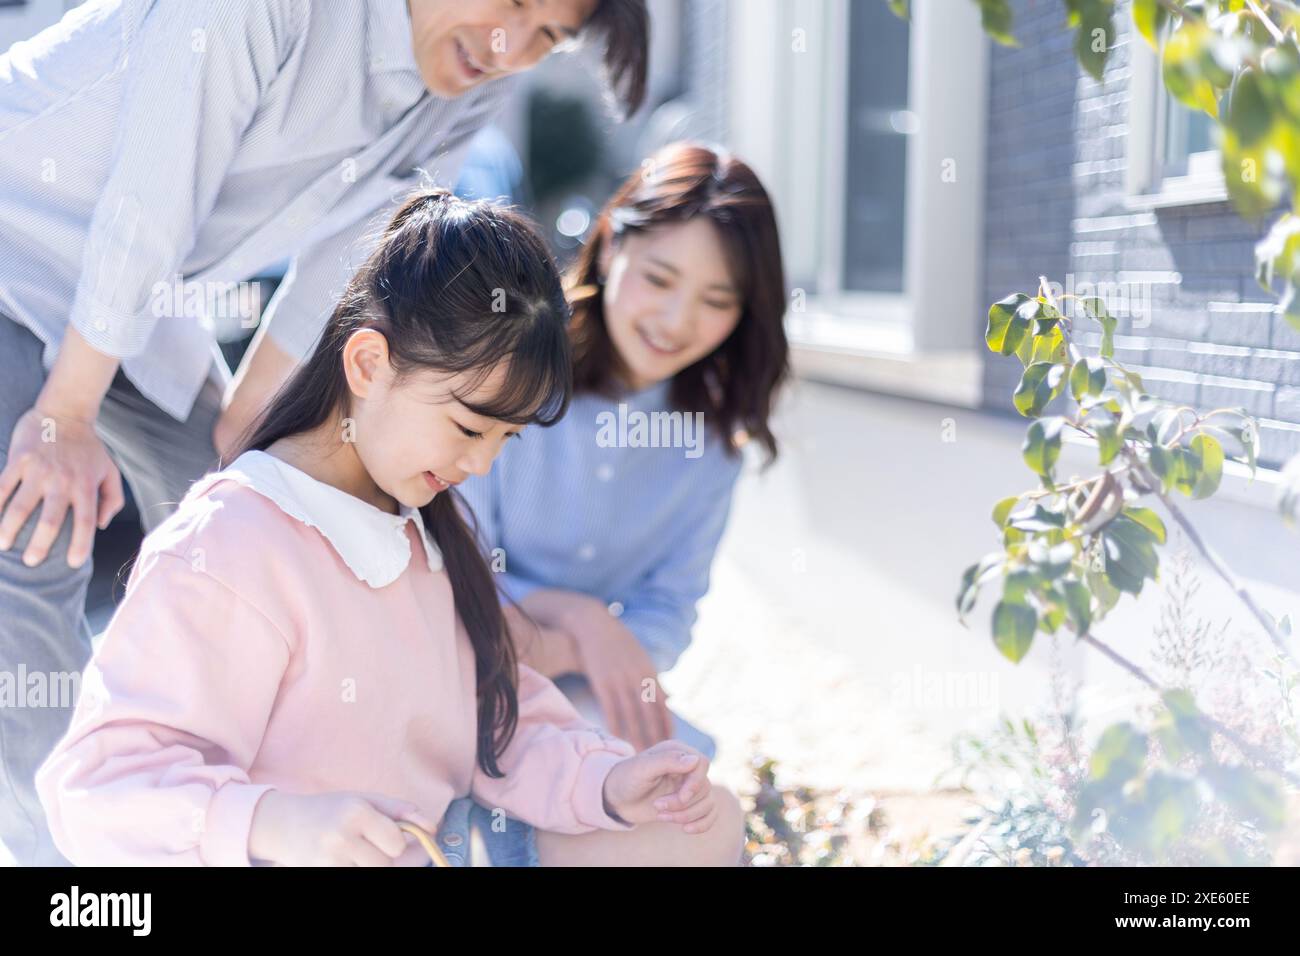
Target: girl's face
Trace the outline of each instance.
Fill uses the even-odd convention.
[[[731,276],[722,242],[711,221],[703,217],[627,235],[615,248],[607,245],[601,257],[601,271],[606,276],[602,306],[610,338],[629,373],[628,386],[637,391],[669,378],[713,352],[728,338],[742,316],[743,302]]]
[[[522,426],[476,415],[452,395],[462,393],[473,379],[469,372],[452,375],[424,369],[399,378],[390,365],[386,338],[375,330],[364,330],[354,333],[344,350],[344,363],[351,392],[351,435],[345,418],[344,441],[350,440],[362,467],[382,493],[414,509],[429,503],[435,496],[471,476],[486,474],[507,440],[521,433]],[[499,365],[466,398],[474,402],[493,396],[505,377],[505,365]]]
[[[598,0],[408,0],[413,36],[414,53],[426,86],[435,95],[452,99],[492,79],[531,69],[561,44],[574,38],[597,9]]]

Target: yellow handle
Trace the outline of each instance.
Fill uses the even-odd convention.
[[[418,825],[405,821],[398,821],[398,828],[414,835],[426,851],[434,865],[440,867],[450,867],[451,865],[434,841],[433,837]]]

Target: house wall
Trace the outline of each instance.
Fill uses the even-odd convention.
[[[1204,408],[1243,406],[1261,421],[1262,462],[1277,465],[1300,452],[1300,337],[1274,309],[1274,301],[1255,283],[1253,246],[1275,216],[1254,225],[1242,221],[1226,201],[1142,209],[1129,202],[1125,182],[1128,155],[1133,43],[1144,42],[1132,32],[1129,3],[1120,4],[1117,42],[1101,85],[1080,71],[1072,54],[1072,35],[1065,23],[1062,3],[1015,0],[1015,32],[1020,48],[995,47],[991,59],[985,242],[985,298],[989,304],[1015,291],[1034,292],[1040,272],[1059,282],[1114,282],[1136,277],[1150,290],[1150,315],[1121,317],[1115,358],[1139,370],[1153,395]],[[983,397],[988,408],[1006,411],[1021,369],[1018,361],[986,354]]]

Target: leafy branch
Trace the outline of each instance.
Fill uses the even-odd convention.
[[[1038,476],[1040,487],[998,501],[991,516],[1001,533],[1002,546],[965,570],[956,604],[963,620],[983,589],[1001,580],[1001,595],[992,612],[993,642],[1006,657],[1017,663],[1028,652],[1037,633],[1055,634],[1063,627],[1166,699],[1171,692],[1092,631],[1126,593],[1139,596],[1147,580],[1159,580],[1159,547],[1167,542],[1166,526],[1156,511],[1141,505],[1141,498],[1154,495],[1209,566],[1226,582],[1282,653],[1296,660],[1287,640],[1290,622],[1275,622],[1202,537],[1173,498],[1174,491],[1190,498],[1209,498],[1219,487],[1228,444],[1233,455],[1254,470],[1258,454],[1258,428],[1244,409],[1215,409],[1208,413],[1157,399],[1145,391],[1141,376],[1113,358],[1116,321],[1098,297],[1056,296],[1046,276],[1040,276],[1038,295],[1015,294],[991,306],[984,340],[992,352],[1016,356],[1025,368],[1012,400],[1019,413],[1032,420],[1021,451],[1026,463]],[[1055,470],[1067,426],[1095,440],[1101,473],[1061,484]],[[1231,742],[1243,755],[1300,783],[1293,775],[1225,725],[1183,703],[1184,717]],[[1085,356],[1077,342],[1075,320],[1094,322],[1099,333],[1099,353]],[[1075,404],[1067,414],[1047,415],[1047,410],[1068,391]]]

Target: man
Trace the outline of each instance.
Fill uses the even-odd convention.
[[[227,444],[314,341],[369,232],[387,220],[395,200],[427,176],[451,184],[473,133],[489,121],[518,75],[571,41],[593,35],[604,42],[608,81],[630,115],[644,98],[648,33],[643,0],[197,0],[92,0],[0,58],[0,424],[0,838],[21,863],[59,863],[31,784],[36,769],[66,728],[72,701],[45,694],[79,673],[91,650],[83,612],[94,534],[122,507],[125,475],[148,530],[163,520],[191,483],[217,461],[214,441]],[[216,352],[210,312],[240,298],[222,293],[286,254],[295,257],[222,408],[227,373]]]

